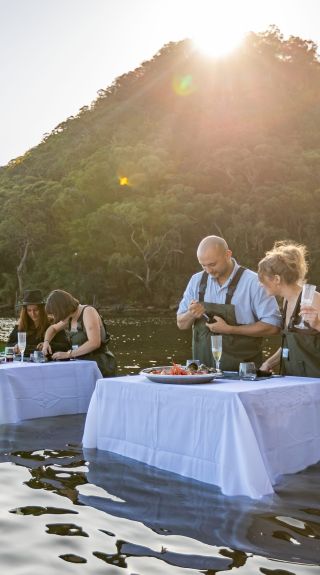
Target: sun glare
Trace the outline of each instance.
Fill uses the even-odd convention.
[[[194,19],[189,24],[192,39],[196,49],[208,56],[219,58],[227,55],[236,50],[241,43],[248,32],[249,22],[247,13],[241,7],[241,3],[235,3],[227,0],[222,4],[208,0],[199,0],[198,11],[194,13]]]
[[[216,31],[211,29],[208,33],[204,31],[200,34],[195,34],[192,39],[197,50],[198,50],[208,57],[221,58],[235,51],[244,39],[246,32],[234,32],[223,30]]]
[[[222,22],[220,26],[202,26],[200,30],[194,33],[192,39],[194,44],[197,49],[206,55],[211,57],[220,58],[227,55],[236,50],[243,41],[247,33],[248,32],[239,26],[238,29],[235,25],[231,26],[227,23],[224,26]]]

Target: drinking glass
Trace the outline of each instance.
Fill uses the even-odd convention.
[[[5,347],[5,361],[6,363],[13,362],[14,356],[14,347]]]
[[[220,371],[220,363],[222,352],[222,335],[214,334],[212,335],[211,336],[211,347],[212,353],[215,363],[215,367],[217,371]]]
[[[303,286],[301,298],[301,306],[312,306],[314,294],[316,290],[316,286],[311,284],[304,284]],[[297,327],[301,329],[308,329],[308,326],[305,325],[304,320],[303,314],[302,313],[300,323],[294,326]]]
[[[245,380],[250,380],[252,381],[256,379],[256,367],[254,362],[241,362],[239,366],[239,375],[240,379]]]
[[[45,358],[43,353],[42,351],[36,350],[33,354],[34,362],[37,363],[43,363],[45,362]]]
[[[18,332],[18,344],[19,350],[21,354],[21,362],[23,362],[23,358],[26,347],[26,332]]]

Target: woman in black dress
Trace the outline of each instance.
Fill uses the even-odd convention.
[[[15,352],[19,351],[17,342],[18,338],[18,332],[27,332],[26,340],[27,344],[25,354],[27,357],[34,351],[42,348],[45,333],[50,324],[50,321],[45,310],[45,302],[42,296],[41,291],[37,290],[26,290],[24,293],[20,314],[18,321],[8,338],[8,344],[15,347]],[[52,341],[52,345],[53,351],[64,351],[68,349],[69,345],[65,331],[60,331]]]

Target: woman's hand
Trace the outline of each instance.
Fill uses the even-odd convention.
[[[19,344],[16,344],[13,349],[15,354],[18,354],[20,351],[18,345]]]
[[[63,351],[57,351],[59,352],[55,352],[52,356],[52,359],[55,360],[59,360],[70,359],[70,351],[65,352]]]
[[[271,372],[272,372],[272,367],[270,365],[269,361],[267,360],[263,362],[259,369],[262,371]]]
[[[50,355],[52,354],[52,350],[49,341],[45,340],[44,342],[40,343],[37,347],[37,349],[41,349],[44,355],[45,356]]]
[[[311,327],[319,331],[320,331],[320,320],[319,313],[317,309],[311,306],[303,306],[302,304],[301,308],[300,315],[302,315],[304,321],[308,323]]]

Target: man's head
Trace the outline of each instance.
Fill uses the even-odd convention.
[[[232,253],[224,239],[217,236],[208,236],[200,242],[197,251],[198,260],[203,269],[210,275],[222,283],[228,278],[231,273],[233,268],[233,264],[231,259]]]

